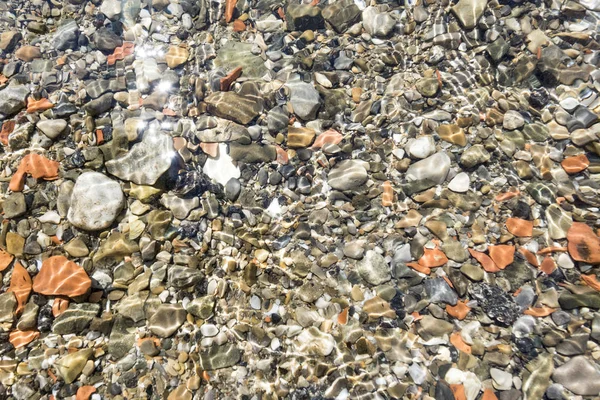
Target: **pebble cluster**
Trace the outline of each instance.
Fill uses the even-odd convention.
[[[312,0],[8,0],[0,2],[0,172],[2,223],[0,229],[0,398],[21,400],[178,399],[376,399],[469,400],[598,399],[600,392],[600,0]]]

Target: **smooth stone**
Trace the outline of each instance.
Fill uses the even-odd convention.
[[[231,367],[237,364],[241,360],[242,353],[235,344],[226,344],[222,345],[213,345],[206,351],[200,352],[200,365],[202,369],[209,371]]]
[[[429,279],[424,282],[425,289],[431,303],[441,302],[452,305],[456,305],[458,298],[457,294],[450,287],[446,281],[442,278],[435,278],[433,279]]]
[[[553,356],[548,353],[543,353],[536,358],[530,361],[526,365],[526,370],[523,376],[523,380],[522,389],[526,398],[530,399],[541,398],[551,382],[551,378],[554,368]]]
[[[98,314],[100,310],[100,305],[98,304],[85,303],[79,304],[75,303],[71,303],[66,311],[65,311],[56,318],[52,326],[52,332],[59,335],[72,334],[81,334],[89,326],[92,321]]]
[[[26,62],[30,62],[34,60],[42,57],[42,53],[39,47],[27,45],[28,46],[23,46],[18,49],[15,53],[16,58]]]
[[[257,163],[270,162],[276,159],[277,154],[275,146],[271,145],[261,145],[253,143],[249,145],[244,145],[234,142],[229,145],[230,150],[229,154],[233,160],[239,163]]]
[[[311,327],[303,330],[296,338],[295,343],[296,350],[302,354],[308,354],[308,355],[325,357],[332,353],[335,347],[336,343],[332,335],[327,333],[324,333],[315,327]]]
[[[229,71],[241,66],[243,72],[243,76],[247,78],[262,78],[265,73],[267,73],[267,69],[261,57],[253,52],[255,44],[242,42],[232,40],[227,42],[222,46],[220,47],[214,60],[214,65]]]
[[[358,259],[362,259],[365,251],[365,241],[359,240],[348,242],[344,245],[343,252],[346,257],[358,260]]]
[[[525,120],[523,116],[519,112],[512,110],[508,110],[504,115],[503,124],[503,128],[509,130],[515,130],[520,128],[524,126]]]
[[[139,247],[137,243],[128,239],[127,235],[119,232],[114,232],[100,246],[100,247],[94,255],[93,260],[94,264],[114,263],[114,262],[122,260],[125,256],[129,256],[135,252],[139,251]]]
[[[508,372],[495,368],[490,368],[490,374],[493,380],[494,387],[498,390],[506,391],[511,389],[512,385],[512,374]]]
[[[470,178],[468,174],[464,172],[460,172],[448,183],[448,188],[454,192],[460,193],[464,193],[468,191],[470,186]]]
[[[20,192],[15,192],[6,196],[2,205],[2,209],[4,213],[4,218],[10,219],[22,216],[27,212],[27,206],[24,194]]]
[[[286,10],[286,21],[288,30],[292,31],[297,30],[297,31],[316,30],[324,28],[324,21],[320,7],[313,7],[308,4],[302,4],[288,3]]]
[[[110,52],[114,51],[116,47],[122,46],[123,42],[122,38],[110,29],[106,28],[101,28],[95,32],[93,36],[93,40],[96,47],[100,50],[104,52]]]
[[[71,353],[55,361],[56,370],[63,379],[66,384],[71,384],[77,379],[82,372],[88,360],[94,352],[94,349],[88,348]]]
[[[416,82],[416,88],[419,93],[423,96],[428,97],[434,97],[437,93],[440,87],[437,78],[423,78]]]
[[[100,7],[100,11],[109,19],[113,20],[121,14],[122,10],[122,1],[118,0],[103,0],[103,1]]]
[[[127,355],[132,348],[134,348],[137,330],[135,326],[134,321],[121,315],[116,315],[110,333],[108,344],[108,353],[115,359],[120,359]]]
[[[571,310],[577,308],[583,307],[587,307],[592,308],[597,310],[600,309],[600,293],[595,292],[591,293],[583,293],[579,294],[567,292],[562,292],[559,297],[559,303],[562,309],[567,310]]]
[[[459,2],[451,8],[452,11],[457,18],[465,29],[470,30],[474,28],[479,20],[483,14],[487,6],[487,0],[459,0]]]
[[[224,190],[225,188],[225,195],[229,201],[236,201],[241,191],[241,184],[239,180],[235,178],[231,178],[226,184]]]
[[[54,48],[60,51],[64,51],[70,49],[74,49],[78,46],[79,31],[79,27],[76,21],[72,20],[67,20],[67,22],[59,26],[54,35],[52,41]]]
[[[314,140],[316,133],[313,129],[302,127],[298,128],[294,127],[290,127],[288,130],[287,143],[289,148],[304,148],[310,146]]]
[[[440,337],[444,335],[449,335],[453,331],[454,325],[449,322],[444,320],[438,319],[430,315],[424,315],[422,319],[419,320],[418,334],[425,340],[431,339],[435,337]]]
[[[30,92],[24,85],[10,85],[0,91],[0,117],[5,116],[12,116],[20,111],[25,108],[26,104],[27,97]]]
[[[36,125],[37,128],[50,139],[55,139],[60,136],[62,132],[66,129],[68,123],[64,120],[60,119],[53,119],[51,120],[45,120],[39,121]]]
[[[443,152],[439,152],[432,155],[427,158],[410,165],[406,173],[406,177],[413,180],[422,181],[428,185],[430,185],[424,189],[444,182],[449,171],[451,162],[447,154]]]
[[[438,129],[438,133],[441,139],[445,141],[462,147],[466,146],[467,142],[466,136],[463,129],[457,125],[453,124],[441,124]]]
[[[362,260],[357,262],[357,271],[361,277],[371,285],[379,285],[391,280],[391,273],[390,268],[383,256],[372,250],[368,250]]]
[[[15,316],[15,311],[17,307],[17,300],[13,292],[7,292],[0,294],[0,326],[6,326],[6,330],[10,329],[14,320]]]
[[[545,211],[546,220],[548,225],[548,232],[551,238],[555,240],[564,239],[567,237],[567,233],[569,229],[573,223],[573,220],[571,216],[557,204],[550,204]]]
[[[336,165],[328,175],[328,184],[334,189],[342,191],[357,189],[366,183],[368,176],[367,170],[363,161],[349,159],[351,160],[343,160]]]
[[[394,28],[396,21],[388,12],[379,12],[376,7],[369,6],[363,10],[362,15],[364,29],[369,35],[380,37],[387,37],[391,33]]]
[[[600,372],[597,367],[584,356],[576,356],[554,370],[552,375],[552,379],[577,395],[586,396],[598,396],[600,393]]]
[[[212,296],[205,296],[196,298],[189,303],[187,307],[187,311],[191,314],[201,319],[208,319],[213,313],[215,305],[215,298]]]
[[[84,105],[83,108],[91,117],[96,117],[110,110],[113,104],[114,97],[113,93],[106,93],[96,99],[92,100]]]
[[[0,34],[0,50],[1,50],[7,53],[11,53],[13,51],[17,44],[22,38],[21,33],[15,30],[5,31]]]
[[[125,199],[119,183],[98,172],[85,172],[78,177],[72,191],[69,211],[67,215],[69,222],[78,228],[89,231],[95,231],[105,229],[111,226],[125,205]]]
[[[477,144],[470,147],[463,152],[460,158],[460,164],[467,168],[471,168],[477,165],[488,162],[491,158],[491,154],[480,144]]]
[[[171,266],[168,270],[168,281],[170,285],[178,289],[181,289],[191,287],[202,281],[203,275],[200,270],[191,267],[175,265],[176,266]]]
[[[226,143],[219,143],[218,157],[216,158],[208,157],[203,167],[203,172],[210,178],[224,186],[226,186],[230,180],[240,178],[241,174],[238,166],[234,165],[232,157],[228,153]]]
[[[205,102],[207,103],[209,112],[219,117],[231,120],[240,124],[246,125],[262,112],[262,105],[256,99],[249,96],[240,95],[233,92],[216,92],[205,98]]]
[[[159,178],[171,167],[172,160],[177,156],[174,150],[172,137],[152,127],[145,133],[141,142],[134,145],[127,154],[122,157],[111,160],[105,164],[109,173],[121,179],[129,181],[139,185],[154,185]]]
[[[186,319],[186,312],[180,304],[161,304],[150,318],[148,322],[149,323],[148,327],[153,333],[159,337],[166,338],[174,334],[185,321]]]
[[[295,115],[304,120],[311,120],[315,118],[318,110],[319,110],[321,103],[319,92],[315,89],[314,85],[300,81],[291,81],[286,84],[291,93],[290,97],[290,101]]]
[[[349,27],[360,20],[361,16],[361,12],[360,10],[353,0],[342,0],[328,5],[323,8],[322,15],[326,22],[327,22],[339,33],[346,31]]]
[[[426,158],[435,152],[435,143],[432,136],[422,136],[415,139],[410,139],[407,143],[404,149],[410,157],[420,159]]]

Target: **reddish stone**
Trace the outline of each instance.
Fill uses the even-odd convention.
[[[580,276],[583,282],[590,287],[597,291],[600,291],[600,283],[597,279],[595,275],[589,275],[581,274]]]
[[[58,298],[57,297],[54,301],[52,308],[52,313],[54,317],[57,317],[63,313],[68,309],[70,302],[68,299]]]
[[[558,309],[547,307],[536,307],[538,308],[529,307],[528,309],[524,311],[524,314],[536,317],[544,317],[549,315],[556,311]]]
[[[281,146],[276,146],[276,160],[278,163],[283,165],[287,165],[289,161],[289,157],[287,151],[280,147]]]
[[[93,386],[85,385],[87,386],[81,386],[77,391],[75,400],[89,400],[92,394],[96,392],[96,388]]]
[[[127,56],[133,54],[135,45],[131,42],[123,42],[123,46],[115,48],[114,53],[107,57],[108,65],[114,65],[117,60],[123,60]]]
[[[8,138],[9,136],[13,131],[15,127],[15,121],[11,120],[3,122],[0,132],[0,141],[4,146],[8,146]]]
[[[7,252],[3,250],[0,250],[0,272],[1,272],[8,268],[14,258],[14,256]]]
[[[555,270],[556,270],[557,266],[555,262],[552,257],[546,256],[548,257],[545,257],[540,266],[540,270],[548,275],[552,274]]]
[[[533,221],[524,220],[519,218],[508,218],[506,222],[506,226],[509,232],[513,235],[519,237],[527,237],[533,235]]]
[[[341,142],[343,138],[342,134],[333,129],[329,129],[319,135],[318,135],[315,141],[312,146],[313,149],[317,149],[322,147],[326,144],[337,144]]]
[[[87,293],[91,287],[91,281],[84,269],[63,256],[54,256],[45,260],[42,264],[41,270],[35,277],[33,281],[33,290],[38,293],[46,295],[76,297]]]
[[[235,80],[236,80],[241,76],[242,72],[242,67],[237,67],[224,77],[220,79],[220,90],[223,91],[228,91]]]
[[[39,99],[41,100],[36,100],[30,97],[27,104],[27,110],[26,108],[27,113],[33,113],[39,111],[45,111],[54,107],[54,104],[49,101],[49,100],[45,98]]]
[[[588,159],[585,154],[581,154],[576,156],[565,158],[561,163],[561,165],[565,171],[569,174],[574,174],[578,173],[587,169],[590,163]]]
[[[429,268],[439,267],[447,263],[448,259],[442,251],[438,249],[424,249],[424,255],[419,259],[418,263],[422,266]]]
[[[17,308],[15,312],[16,314],[20,314],[24,308],[25,304],[26,304],[32,289],[32,281],[30,276],[26,269],[18,262],[15,262],[13,269],[10,284],[8,291],[13,292],[17,301]]]
[[[489,389],[485,389],[482,396],[481,400],[499,400],[493,391],[494,390]]]
[[[237,0],[226,0],[225,11],[225,22],[227,23],[231,22],[234,13]]]
[[[218,155],[219,150],[218,147],[218,143],[200,143],[200,147],[204,153],[205,153],[211,157],[216,158]]]
[[[585,262],[591,264],[600,264],[600,239],[592,229],[592,228],[584,223],[578,222],[574,222],[567,233],[568,251],[572,258],[577,261]]]
[[[504,269],[514,261],[515,247],[510,245],[492,245],[488,247],[489,256],[492,260],[499,269]]]
[[[24,186],[25,178],[25,174],[30,173],[35,179],[53,180],[58,179],[58,169],[60,164],[58,162],[50,160],[43,156],[34,153],[31,153],[24,156],[17,170],[11,179],[9,186],[9,189],[15,192],[22,191]]]
[[[454,306],[447,305],[446,308],[446,312],[453,317],[457,319],[461,320],[465,319],[471,309],[468,305],[467,307],[467,302],[465,301],[457,301],[457,304]]]
[[[238,19],[236,19],[233,24],[233,30],[236,32],[242,32],[246,30],[246,25],[242,20]]]
[[[539,262],[535,254],[523,247],[519,247],[519,251],[525,258],[529,263],[536,267],[539,267]]]
[[[26,331],[22,331],[17,329],[9,333],[9,342],[16,348],[23,347],[30,343],[34,340],[38,338],[40,334],[38,331],[34,330]]]
[[[486,272],[492,273],[500,271],[500,270],[489,256],[482,252],[479,252],[472,249],[468,249],[471,256],[477,260],[483,267]]]
[[[453,332],[450,337],[450,343],[459,350],[465,353],[470,354],[471,354],[471,346],[464,342],[459,332]]]

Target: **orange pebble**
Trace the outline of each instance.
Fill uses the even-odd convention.
[[[595,275],[589,275],[581,274],[580,276],[583,282],[590,287],[596,290],[596,291],[600,291],[600,283]]]
[[[528,309],[524,311],[524,314],[536,317],[544,317],[549,315],[556,311],[556,309],[555,308],[545,307],[540,307],[536,308],[530,307]]]
[[[585,154],[581,154],[576,156],[565,158],[561,163],[561,165],[565,171],[569,174],[574,174],[578,173],[587,169],[590,163],[588,159]]]
[[[519,252],[524,256],[527,261],[528,262],[534,266],[537,267],[539,266],[539,262],[536,257],[535,254],[523,247],[519,247]]]
[[[540,266],[540,270],[548,275],[552,274],[555,271],[557,267],[555,262],[552,257],[546,256],[548,257],[545,257]]]
[[[504,269],[514,261],[515,247],[511,245],[492,245],[488,247],[489,256],[500,270]]]
[[[383,192],[382,197],[382,206],[387,207],[393,206],[393,202],[394,192],[390,181],[385,181],[382,185]]]
[[[493,391],[494,390],[489,389],[485,389],[481,398],[481,400],[499,400]]]
[[[500,270],[489,256],[482,252],[477,251],[472,249],[468,249],[471,256],[477,260],[483,267],[486,272],[492,273],[500,271]]]
[[[452,345],[453,345],[459,350],[464,352],[468,354],[471,354],[472,348],[471,350],[471,346],[464,342],[459,332],[453,332],[450,337],[450,341]]]
[[[460,320],[464,320],[468,314],[471,309],[468,305],[467,307],[467,301],[457,301],[457,304],[454,306],[446,305],[446,312],[453,317],[458,319]]]
[[[84,386],[81,386],[77,391],[76,396],[76,400],[89,400],[92,394],[96,392],[96,388],[93,386],[88,385]]]
[[[424,249],[424,255],[420,258],[418,262],[421,266],[431,268],[438,267],[442,266],[448,262],[448,258],[446,256],[441,250],[437,249]]]
[[[527,237],[533,235],[533,221],[530,221],[518,218],[508,218],[506,222],[506,226],[509,232],[515,236],[520,237]]]

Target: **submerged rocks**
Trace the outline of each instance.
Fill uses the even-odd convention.
[[[26,101],[29,91],[24,85],[12,85],[0,90],[0,120],[13,115],[17,113],[26,106]]]

